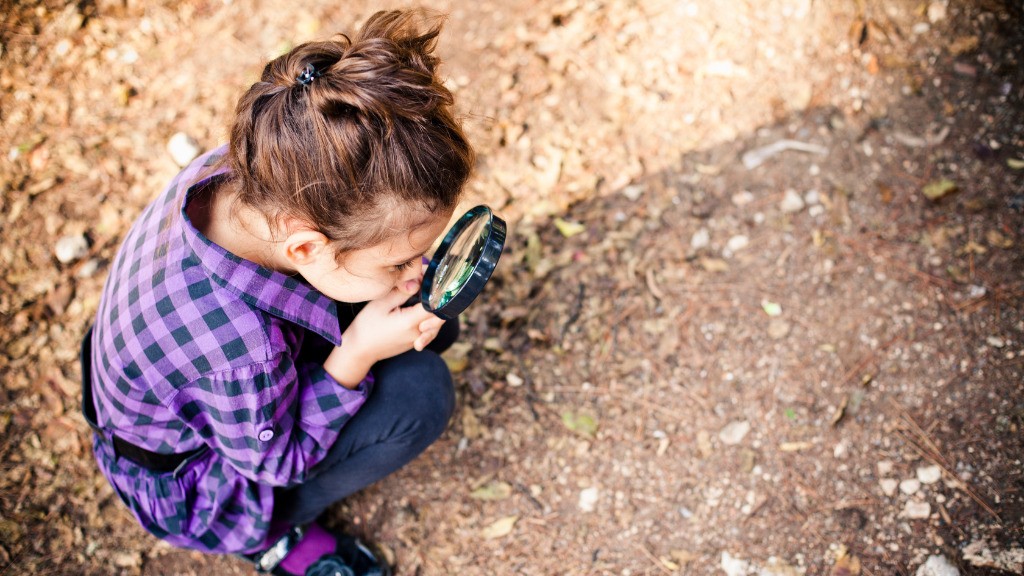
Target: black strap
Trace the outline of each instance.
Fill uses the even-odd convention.
[[[116,455],[127,459],[153,472],[162,473],[174,471],[183,463],[192,457],[208,449],[206,445],[184,453],[168,454],[153,452],[129,443],[119,438],[113,434],[107,433],[98,425],[91,383],[91,340],[93,329],[90,327],[82,341],[80,356],[82,379],[82,408],[84,417],[92,429],[102,436],[112,438],[113,447]]]

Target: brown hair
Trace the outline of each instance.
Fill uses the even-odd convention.
[[[433,212],[453,210],[474,164],[474,153],[451,109],[454,97],[435,75],[440,60],[432,54],[442,25],[435,19],[424,33],[420,31],[421,12],[380,11],[372,15],[355,38],[341,35],[331,40],[305,43],[266,64],[260,81],[251,86],[238,103],[230,135],[229,162],[241,202],[262,212],[272,222],[282,216],[298,217],[329,238],[339,253],[383,242],[399,223],[393,220],[396,206],[411,205]],[[316,77],[299,78],[310,64]]]

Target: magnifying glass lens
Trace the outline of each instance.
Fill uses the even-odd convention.
[[[430,306],[436,309],[444,307],[460,292],[472,275],[476,264],[479,260],[484,248],[489,229],[487,219],[479,218],[469,223],[463,231],[453,242],[448,251],[444,254],[438,267],[430,293]]]
[[[421,286],[421,303],[427,310],[444,319],[455,319],[480,293],[494,270],[502,251],[506,233],[506,223],[485,206],[477,206],[461,217],[448,232],[430,261]]]

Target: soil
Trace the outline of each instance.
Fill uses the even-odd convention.
[[[483,298],[465,313],[463,343],[447,355],[459,392],[457,415],[442,439],[408,467],[334,508],[325,520],[381,545],[403,574],[941,574],[923,566],[946,561],[961,574],[1024,573],[1024,52],[1024,7],[1013,1],[593,0],[438,2],[449,16],[439,51],[480,162],[465,204],[488,203],[511,223],[507,251]],[[0,12],[0,142],[8,160],[0,165],[0,400],[0,574],[250,574],[243,561],[172,549],[139,529],[90,460],[90,430],[80,414],[77,344],[92,319],[110,260],[131,221],[178,169],[166,148],[173,134],[184,131],[204,150],[222,143],[234,101],[269,58],[302,40],[352,30],[382,3],[212,0],[170,1],[3,2]],[[787,140],[803,143],[754,163],[751,153]]]

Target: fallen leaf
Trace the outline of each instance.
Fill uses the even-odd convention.
[[[979,44],[979,38],[973,35],[971,36],[965,36],[957,38],[949,45],[949,49],[952,54],[956,56],[975,50]]]
[[[463,430],[463,434],[467,439],[472,440],[481,437],[483,430],[475,414],[469,406],[464,406],[461,418]]]
[[[474,499],[486,501],[496,501],[505,499],[512,495],[512,487],[507,483],[499,481],[493,481],[472,491],[470,497]]]
[[[561,218],[555,218],[554,223],[559,232],[566,238],[570,238],[581,233],[585,232],[586,228],[584,225],[577,222],[568,221]]]
[[[1004,235],[998,231],[993,229],[988,231],[986,234],[986,240],[991,246],[1003,249],[1007,249],[1012,248],[1014,244],[1013,240]]]
[[[562,422],[568,429],[579,434],[590,437],[595,436],[598,426],[596,420],[591,416],[584,414],[578,414],[570,411],[562,412]]]
[[[485,539],[494,539],[503,537],[511,533],[519,517],[517,516],[507,516],[496,521],[481,531],[481,536]]]
[[[843,418],[849,401],[849,395],[844,396],[839,405],[836,409],[833,414],[830,422],[833,427],[837,425]]]
[[[933,201],[936,201],[956,191],[957,191],[957,185],[949,179],[942,179],[925,185],[922,191],[926,198]]]
[[[831,576],[858,576],[861,571],[860,560],[856,556],[849,554],[848,550],[845,546],[841,546],[837,554],[837,559],[831,571]]]
[[[762,308],[768,316],[773,317],[778,316],[782,314],[782,309],[780,304],[766,300],[762,300],[761,304]]]
[[[700,264],[705,271],[715,273],[728,271],[729,265],[724,260],[712,258],[700,258]]]
[[[780,444],[779,449],[783,452],[794,452],[806,450],[812,448],[813,444],[810,442],[785,442]]]

